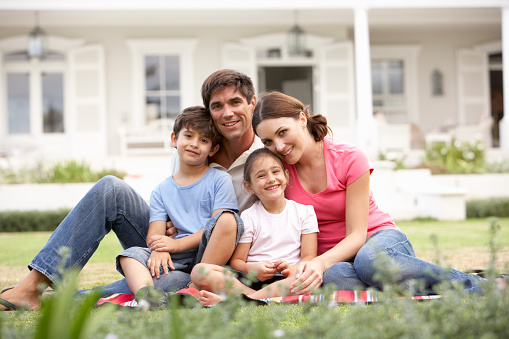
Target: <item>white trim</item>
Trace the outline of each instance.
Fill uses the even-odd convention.
[[[411,44],[407,45],[371,45],[371,59],[386,58],[396,58],[404,60],[405,66],[405,76],[404,80],[405,86],[405,96],[407,101],[408,119],[408,123],[419,123],[418,80],[418,56],[421,49],[420,45]]]
[[[107,1],[101,0],[76,1],[56,0],[27,0],[21,1],[8,0],[0,2],[0,9],[11,10],[31,10],[35,9],[44,10],[165,10],[208,10],[215,11],[232,9],[232,0],[217,0],[213,2],[206,0],[169,1],[165,0],[147,0],[143,1],[133,0],[111,0]],[[259,0],[255,2],[248,1],[235,3],[235,8],[247,10],[258,9],[286,9],[290,6],[295,9],[332,9],[343,8],[348,9],[387,8],[480,8],[507,7],[507,0],[415,0],[411,1],[405,0],[386,0],[382,2],[378,0],[358,0],[354,2],[345,0],[286,0],[282,1],[266,0]]]
[[[80,39],[71,39],[50,35],[48,38],[48,46],[50,47],[50,51],[56,51],[65,53],[84,44],[84,40]],[[21,35],[7,38],[0,40],[0,50],[5,54],[22,51],[26,51],[28,44],[28,35]]]
[[[197,39],[129,39],[126,42],[130,50],[132,58],[132,68],[133,72],[132,89],[133,112],[130,120],[131,126],[139,127],[146,124],[145,110],[143,93],[145,88],[144,67],[144,56],[148,54],[177,54],[180,58],[180,75],[181,87],[180,91],[181,95],[181,109],[193,105],[196,101],[193,94],[196,90],[194,84],[194,51],[197,44]]]

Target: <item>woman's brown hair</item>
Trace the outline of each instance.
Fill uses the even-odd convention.
[[[297,99],[277,91],[272,91],[262,94],[255,107],[253,115],[252,125],[256,134],[256,128],[260,122],[266,119],[271,119],[285,117],[290,117],[295,119],[299,118],[301,112],[303,112],[307,119],[307,128],[309,132],[313,137],[315,141],[322,141],[329,132],[333,133],[327,125],[327,120],[322,114],[311,115],[309,106],[305,106]]]

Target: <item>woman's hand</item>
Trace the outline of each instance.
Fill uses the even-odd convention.
[[[323,281],[323,274],[325,270],[322,264],[317,260],[310,260],[312,261],[302,262],[298,265],[296,272],[296,279],[290,286],[290,293],[295,294],[309,294],[316,290],[316,289],[320,287]]]
[[[155,235],[151,237],[150,237],[147,243],[151,251],[164,252],[174,253],[179,252],[176,240],[171,238],[164,235]]]
[[[279,259],[274,262],[274,266],[275,266],[277,272],[281,273],[283,276],[287,277],[291,274],[288,263],[284,260],[283,259]]]
[[[259,262],[257,263],[250,263],[246,264],[247,268],[247,272],[248,274],[253,271],[257,272],[256,273],[256,277],[261,281],[264,281],[274,277],[274,276],[277,271],[273,263],[267,262]]]
[[[162,264],[163,268],[164,274],[168,275],[168,266],[173,270],[175,269],[169,253],[167,252],[157,252],[153,251],[147,261],[147,266],[149,269],[152,277],[156,276],[158,280],[160,277],[160,267]]]

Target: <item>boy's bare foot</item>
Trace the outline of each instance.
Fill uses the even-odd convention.
[[[500,277],[495,279],[496,283],[497,283],[497,287],[500,289],[504,289],[508,288],[508,281],[506,280],[507,278],[506,276],[502,276]]]
[[[224,298],[219,295],[205,290],[201,290],[200,293],[200,297],[199,295],[198,300],[202,305],[207,306],[212,306],[224,300]]]

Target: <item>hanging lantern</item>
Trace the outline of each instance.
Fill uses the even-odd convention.
[[[295,11],[295,23],[293,27],[288,31],[288,50],[290,56],[304,56],[306,53],[306,48],[305,33],[303,29],[298,25],[296,16],[298,15]]]
[[[37,58],[42,59],[46,55],[47,49],[47,36],[45,32],[39,27],[38,22],[38,14],[36,11],[36,25],[34,29],[29,33],[28,40],[28,48],[27,53],[29,58]]]

